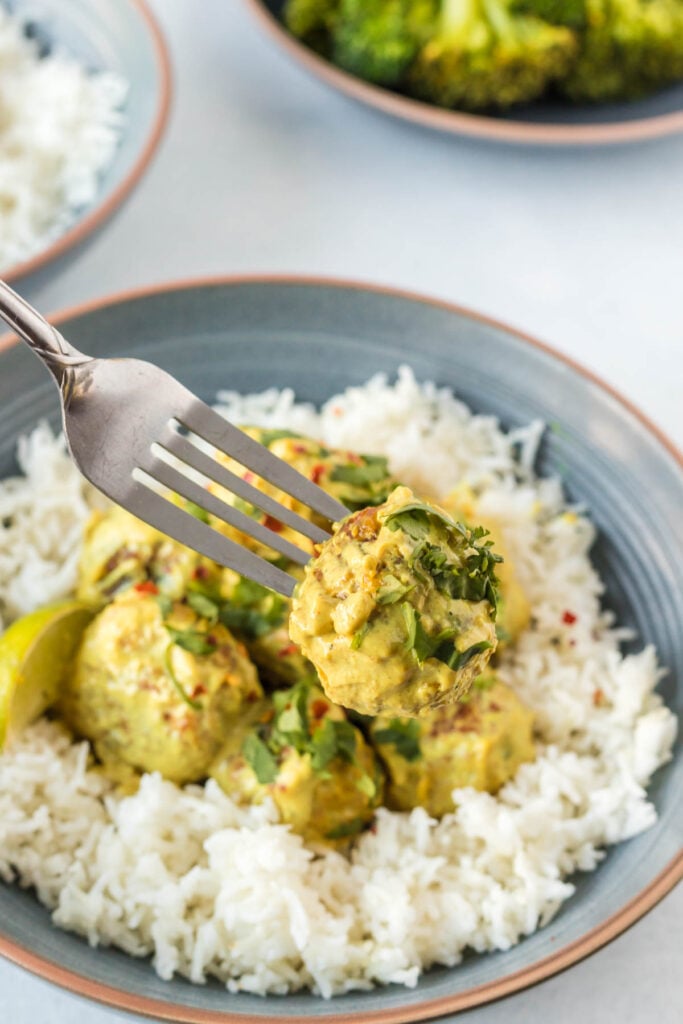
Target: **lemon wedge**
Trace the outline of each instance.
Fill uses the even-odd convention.
[[[62,681],[71,664],[84,630],[94,615],[92,608],[80,602],[70,600],[48,606],[29,614],[14,622],[0,638],[0,750],[16,735],[45,711],[58,697]]]

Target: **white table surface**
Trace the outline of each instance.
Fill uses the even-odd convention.
[[[683,137],[619,149],[560,151],[497,146],[431,134],[362,109],[310,79],[264,39],[238,0],[152,0],[171,47],[177,86],[170,126],[154,164],[124,209],[88,246],[39,277],[22,282],[25,295],[46,312],[132,286],[210,274],[286,272],[341,276],[393,285],[452,300],[504,320],[553,344],[595,371],[633,401],[681,446],[683,433]],[[528,1024],[533,1021],[593,1024],[676,1024],[683,1020],[683,890],[682,886],[631,930],[585,962],[531,990],[458,1017],[465,1024]],[[8,1024],[110,1024],[131,1017],[84,1002],[0,960],[0,1022]]]

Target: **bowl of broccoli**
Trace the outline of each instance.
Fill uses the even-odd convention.
[[[517,142],[568,144],[619,142],[648,138],[683,130],[683,0],[248,0],[263,23],[300,62],[330,84],[361,101],[395,115],[445,131]]]

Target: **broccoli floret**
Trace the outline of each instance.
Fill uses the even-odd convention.
[[[562,91],[572,100],[602,101],[637,98],[683,77],[683,0],[584,0],[586,11],[586,27],[582,34],[579,56],[570,74],[561,85]]]
[[[339,66],[369,81],[388,86],[397,85],[420,48],[428,39],[436,22],[439,4],[438,0],[341,0],[339,15],[333,37],[332,57]]]
[[[474,110],[494,107],[503,108],[539,97],[550,83],[566,74],[575,58],[577,45],[576,34],[566,27],[551,25],[537,18],[512,13],[510,0],[444,0],[439,25],[435,35],[422,48],[409,72],[409,89],[417,96],[443,106]]]
[[[313,49],[325,55],[329,55],[330,47],[330,35],[335,22],[340,0],[286,0],[283,14],[284,22],[291,33],[304,41]]]

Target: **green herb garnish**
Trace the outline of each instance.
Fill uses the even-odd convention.
[[[335,758],[340,757],[350,763],[354,762],[356,751],[356,734],[353,726],[345,720],[337,721],[328,717],[312,736],[310,743],[313,770],[319,774],[324,772],[327,767]]]
[[[172,642],[167,646],[165,657],[165,665],[167,673],[180,697],[190,708],[198,712],[203,708],[201,702],[193,700],[187,693],[183,686],[178,679],[173,669],[171,656],[174,643]]]
[[[373,734],[373,739],[379,744],[390,744],[394,746],[398,754],[408,762],[417,761],[421,756],[420,740],[421,730],[419,721],[415,719],[404,719],[396,718],[391,720],[386,728],[376,730]]]
[[[187,595],[187,603],[195,612],[203,618],[207,619],[211,624],[215,624],[218,620],[220,609],[219,604],[200,591],[190,591]]]
[[[382,585],[378,591],[376,596],[376,600],[379,605],[390,605],[398,602],[414,589],[414,584],[403,583],[396,577],[391,574],[386,574],[382,579]]]
[[[334,467],[331,472],[330,481],[345,483],[361,488],[366,487],[384,480],[388,475],[388,460],[382,456],[363,456],[363,464],[350,463]]]
[[[260,434],[259,441],[263,446],[268,447],[276,441],[282,439],[301,439],[302,435],[286,429],[260,429]]]
[[[210,517],[208,512],[196,503],[190,500],[185,500],[185,510],[197,519],[204,523],[209,524],[210,522]]]
[[[254,731],[247,735],[242,746],[242,753],[245,759],[254,772],[259,783],[266,785],[271,783],[276,779],[278,772],[277,760],[268,747],[258,736]]]
[[[334,828],[326,834],[326,838],[331,839],[338,839],[347,838],[358,834],[365,828],[366,822],[364,818],[355,818]]]
[[[172,638],[172,642],[190,653],[199,656],[203,656],[215,653],[216,647],[215,642],[210,641],[206,634],[195,630],[179,630],[165,623],[165,627]]]
[[[351,650],[358,650],[361,646],[365,637],[370,629],[370,624],[368,620],[354,633],[351,643]]]

